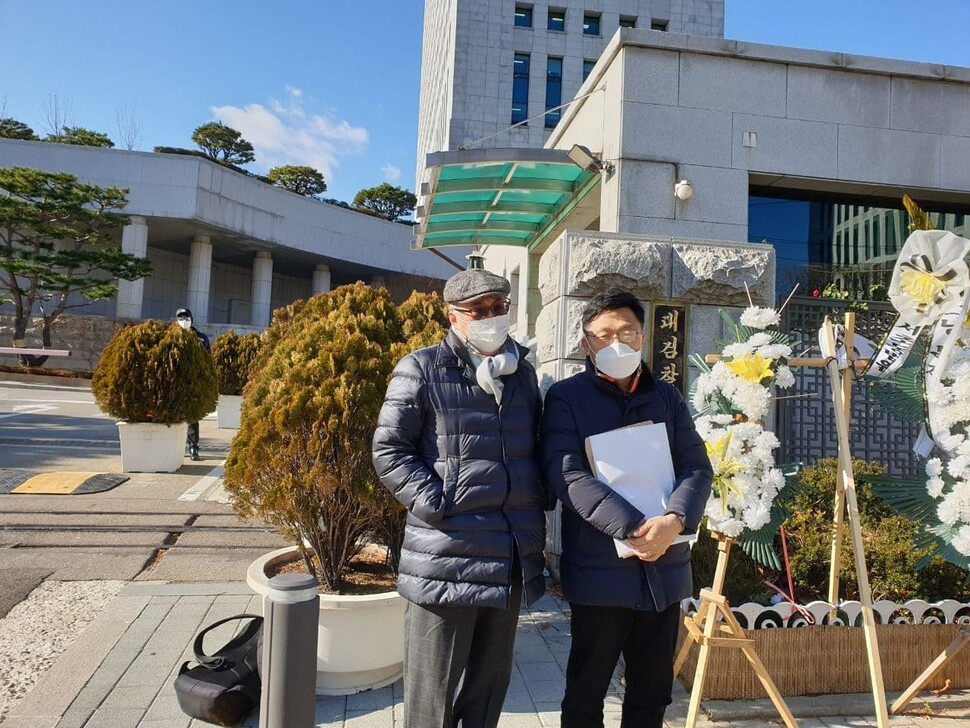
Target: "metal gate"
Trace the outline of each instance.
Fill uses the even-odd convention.
[[[776,411],[776,433],[782,443],[776,459],[779,463],[800,462],[808,465],[821,457],[837,457],[837,435],[826,369],[802,367],[793,370],[795,384],[791,389],[779,391],[780,396],[799,395],[794,398],[778,400]],[[889,475],[911,475],[917,473],[917,460],[911,448],[919,432],[919,425],[900,421],[886,414],[875,402],[866,383],[860,380],[853,383],[850,428],[850,441],[852,456],[881,464]],[[813,298],[793,298],[784,310],[781,330],[789,333],[794,341],[794,356],[820,356],[816,334],[827,314],[837,323],[841,323],[850,304],[838,300]],[[890,328],[896,315],[890,303],[868,303],[869,311],[856,311],[856,332],[877,343]]]

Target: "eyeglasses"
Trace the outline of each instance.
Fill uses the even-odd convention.
[[[634,329],[624,329],[617,332],[594,333],[586,331],[583,333],[587,338],[597,343],[605,345],[609,345],[616,339],[625,344],[629,344],[634,343],[644,332]]]
[[[484,305],[467,308],[452,307],[452,310],[466,314],[473,320],[479,320],[491,317],[504,315],[509,313],[511,305],[510,300],[506,299],[490,305]]]

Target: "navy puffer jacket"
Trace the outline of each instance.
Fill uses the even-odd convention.
[[[501,378],[504,385],[501,408],[477,383],[469,354],[453,331],[439,345],[415,351],[402,359],[393,372],[373,441],[373,462],[382,482],[408,510],[397,590],[408,600],[421,605],[509,607],[513,553],[517,547],[527,603],[531,603],[544,594],[545,492],[540,476],[536,446],[541,403],[535,371],[525,359],[527,351],[521,348],[517,371]]]
[[[555,384],[546,393],[540,443],[542,463],[548,486],[563,503],[561,573],[563,594],[568,601],[586,605],[617,606],[658,612],[692,594],[689,545],[675,543],[655,563],[617,556],[613,539],[627,539],[643,520],[641,512],[592,475],[584,447],[586,437],[648,420],[665,423],[675,472],[674,488],[667,510],[683,517],[686,533],[697,529],[710,493],[713,474],[702,438],[697,433],[685,402],[675,387],[654,378],[645,365],[634,392],[628,394],[599,376],[587,360],[587,370]]]

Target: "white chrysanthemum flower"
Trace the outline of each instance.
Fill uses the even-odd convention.
[[[936,499],[940,498],[943,492],[945,484],[942,478],[934,476],[928,479],[926,483],[927,490],[930,496]]]
[[[747,344],[753,348],[764,347],[770,344],[771,338],[769,334],[764,332],[758,332],[749,337]],[[771,358],[769,354],[762,353],[762,356]]]
[[[757,353],[764,358],[775,360],[783,358],[788,359],[792,353],[791,347],[781,344],[766,344],[757,348]]]
[[[741,358],[751,355],[755,348],[748,342],[739,342],[726,345],[722,351],[722,356],[732,358],[734,359]]]
[[[792,386],[795,382],[794,376],[791,370],[788,366],[783,365],[778,368],[776,373],[775,382],[776,386],[780,388],[787,388]]]
[[[970,457],[960,455],[951,459],[946,468],[950,475],[957,479],[970,478]]]
[[[740,323],[744,326],[759,329],[763,329],[772,326],[777,326],[780,322],[780,314],[773,309],[754,306],[750,306],[741,314]]]
[[[952,542],[953,547],[962,554],[970,559],[970,525],[964,525],[959,530]]]
[[[940,476],[942,474],[943,470],[942,462],[940,458],[931,458],[926,461],[925,468],[925,472],[927,476],[932,477]]]

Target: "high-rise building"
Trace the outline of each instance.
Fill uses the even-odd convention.
[[[724,37],[724,0],[535,0],[426,0],[425,5],[417,159],[419,183],[427,153],[469,146],[541,148],[562,114],[559,106],[573,99],[618,27],[628,27],[706,36]]]

